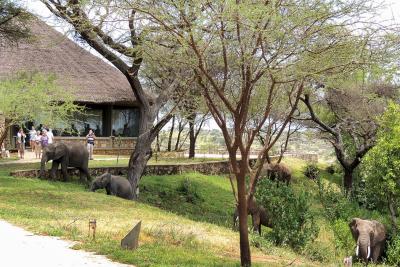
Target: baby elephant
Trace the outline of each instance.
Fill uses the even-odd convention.
[[[133,194],[132,190],[131,185],[127,179],[123,177],[111,175],[110,173],[106,173],[98,177],[92,182],[90,190],[93,192],[99,189],[105,188],[107,193],[107,195],[114,195],[118,197],[130,200],[133,199]]]

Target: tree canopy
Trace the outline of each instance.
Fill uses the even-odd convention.
[[[0,0],[0,46],[6,43],[14,43],[21,39],[29,37],[29,29],[27,25],[30,15],[30,14],[21,8],[17,6],[14,2],[6,0]]]
[[[8,126],[19,125],[27,121],[39,121],[43,124],[55,129],[60,127],[65,128],[73,118],[74,113],[78,112],[82,112],[82,108],[75,104],[73,95],[65,92],[63,88],[58,87],[55,83],[56,76],[46,75],[38,73],[26,73],[26,72],[7,79],[0,80],[0,109],[0,113],[5,119],[5,124],[0,131],[0,145],[4,140]]]

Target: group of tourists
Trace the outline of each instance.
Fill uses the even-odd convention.
[[[37,131],[33,125],[31,129],[29,132],[29,141],[32,152],[35,152],[35,157],[37,158],[41,158],[41,155],[42,149],[52,143],[53,143],[54,137],[52,130],[44,127],[38,129]],[[17,146],[19,154],[20,159],[24,158],[25,151],[26,135],[23,130],[21,127],[17,135]]]
[[[42,149],[49,145],[53,143],[54,137],[52,130],[45,127],[40,127],[37,131],[33,125],[29,133],[29,142],[32,152],[35,152],[35,158],[41,158]],[[25,149],[25,145],[27,137],[22,128],[19,129],[17,136],[17,146],[20,159],[24,159]],[[89,159],[92,160],[93,158],[93,151],[95,139],[96,137],[92,129],[89,129],[89,133],[86,136],[87,147],[89,154]]]

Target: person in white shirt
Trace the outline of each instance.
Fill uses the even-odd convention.
[[[54,136],[52,132],[52,129],[49,129],[48,133],[47,131],[48,140],[48,144],[52,144],[53,142]]]
[[[25,145],[25,140],[26,136],[21,127],[17,135],[17,145],[20,158],[20,159],[24,159]]]
[[[34,151],[35,141],[36,135],[36,131],[33,125],[30,131],[29,130],[30,141],[30,145],[32,152]]]
[[[37,131],[37,133],[35,139],[35,157],[40,159],[41,157],[41,140],[42,136],[40,131]]]

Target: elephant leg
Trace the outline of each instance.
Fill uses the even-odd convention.
[[[108,184],[105,188],[107,195],[111,195],[111,186],[109,185]]]
[[[254,215],[252,216],[253,224],[253,231],[258,232],[260,236],[261,234],[261,227],[260,216],[258,215]]]
[[[67,163],[64,160],[61,164],[62,173],[63,177],[63,181],[69,181],[69,177],[67,169],[68,167]]]
[[[383,249],[383,244],[376,244],[375,246],[371,248],[372,252],[371,254],[371,258],[374,264],[375,263],[376,263],[381,253],[382,247]]]
[[[50,176],[52,180],[56,180],[57,176],[57,171],[59,166],[59,162],[55,161],[54,162],[53,160],[51,169],[50,174]]]
[[[90,186],[89,185],[91,181],[91,179],[88,169],[84,168],[79,168],[80,174],[80,179],[81,183],[85,184],[86,186]]]

